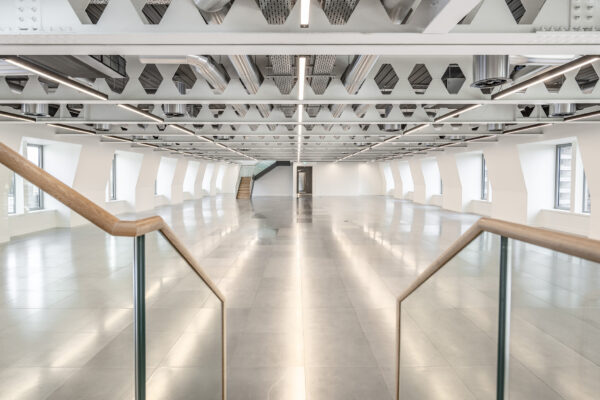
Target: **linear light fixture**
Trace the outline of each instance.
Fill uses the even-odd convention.
[[[57,128],[71,131],[79,133],[87,134],[96,136],[96,135],[95,131],[93,131],[81,128],[68,125],[53,123],[48,123],[47,126],[53,127]]]
[[[434,119],[435,124],[436,123],[441,122],[453,117],[457,116],[471,110],[478,108],[482,106],[482,104],[473,104],[471,105],[467,105],[453,111],[441,116]]]
[[[17,57],[7,57],[3,59],[9,63],[53,81],[62,84],[78,91],[84,93],[101,100],[108,100],[108,96],[105,94],[94,89],[88,87],[73,80],[60,75],[46,69],[35,64]]]
[[[428,123],[424,123],[426,124],[421,124],[417,125],[414,127],[403,132],[403,135],[409,135],[416,132],[421,130],[431,125]]]
[[[595,112],[590,112],[582,114],[570,116],[564,118],[564,121],[573,121],[585,119],[590,118],[597,116],[600,116],[600,111],[593,111]]]
[[[0,111],[0,116],[17,120],[28,122],[36,122],[36,119],[31,117],[23,116],[23,115]]]
[[[148,112],[142,110],[137,107],[133,106],[129,104],[118,104],[118,106],[122,108],[135,113],[144,117],[152,120],[159,123],[163,123],[164,121],[163,119],[159,117]]]
[[[551,126],[553,124],[549,123],[537,123],[539,124],[535,124],[521,127],[509,130],[503,131],[504,135],[516,133],[530,130],[543,127]]]
[[[492,95],[491,100],[498,100],[542,82],[552,79],[565,73],[576,69],[596,61],[600,59],[600,56],[596,55],[587,55],[589,56],[584,56],[540,74],[508,88]]]
[[[180,125],[174,124],[170,124],[172,125],[168,125],[171,127],[182,132],[192,136],[196,136],[194,132],[191,130],[184,127]]]
[[[308,28],[309,24],[309,16],[310,4],[310,0],[301,0],[300,3],[300,27],[303,28]]]
[[[298,99],[300,100],[304,100],[305,83],[306,71],[306,57],[302,56],[301,55],[298,59]]]
[[[300,162],[301,156],[302,138],[302,130],[303,126],[302,125],[298,125],[298,141],[297,158],[297,162]]]

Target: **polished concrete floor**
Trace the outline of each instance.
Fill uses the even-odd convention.
[[[227,297],[228,399],[390,400],[395,389],[395,298],[446,248],[476,220],[476,216],[445,212],[440,209],[382,197],[346,198],[256,198],[250,201],[216,197],[157,210],[184,241]],[[133,395],[132,269],[133,239],[108,237],[92,226],[69,229],[58,229],[20,237],[0,247],[0,399],[131,399]],[[516,244],[511,247],[512,295],[508,392],[514,399],[596,399],[600,389],[600,270],[597,265],[530,246]],[[403,399],[495,399],[499,238],[487,234],[474,242],[402,305],[401,394]],[[147,236],[148,399],[220,399],[220,342],[219,303],[162,238],[155,234]]]

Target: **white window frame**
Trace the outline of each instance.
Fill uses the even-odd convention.
[[[480,200],[485,201],[489,201],[489,179],[488,175],[487,166],[484,155],[482,153],[481,158],[481,179],[480,183],[481,187],[480,194]]]
[[[7,203],[8,209],[7,211],[9,215],[17,214],[16,213],[17,207],[17,189],[16,174],[12,171],[8,171],[11,176],[9,179],[10,183],[9,182],[8,199],[8,205]],[[12,196],[12,207],[10,207],[10,199]],[[12,191],[11,193],[11,189],[12,187]]]
[[[34,147],[38,149],[38,158],[37,165],[40,169],[44,169],[44,145],[28,143],[26,147],[28,153],[30,148]],[[35,208],[28,207],[26,211],[38,211],[44,209],[44,192],[35,185],[31,184],[31,186],[39,190],[39,195],[37,204]],[[25,200],[26,206],[30,206],[29,205],[28,199]]]
[[[589,195],[589,187],[587,182],[587,178],[585,173],[584,171],[583,178],[583,190],[582,209],[582,213],[587,213],[587,214],[591,213],[591,200],[588,208],[588,204],[587,199]]]
[[[555,156],[555,177],[554,200],[554,209],[562,210],[571,211],[572,202],[570,198],[569,202],[569,206],[565,206],[560,204],[560,178],[561,172],[560,165],[560,161],[562,149],[569,148],[571,149],[571,162],[573,159],[573,153],[574,149],[572,143],[565,143],[556,145]],[[569,189],[569,198],[571,197],[572,191],[573,180],[574,178],[573,169],[571,166],[571,173]]]
[[[117,200],[117,156],[116,152],[113,156],[111,163],[111,168],[109,176],[108,189],[108,200],[113,201]]]

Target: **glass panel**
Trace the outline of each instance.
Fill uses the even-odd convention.
[[[115,238],[89,224],[71,229],[56,229],[30,234],[0,245],[0,366],[0,399],[123,399],[131,391],[133,378],[132,289],[132,266],[133,243],[132,238]]]
[[[185,261],[159,233],[154,232],[146,236],[146,272],[147,326],[148,399],[173,399],[196,398],[211,400],[222,400],[222,332],[221,303],[206,284],[202,281]]]
[[[499,236],[483,233],[401,303],[400,399],[469,399],[474,398],[488,399],[496,397],[496,375],[497,353],[499,267]]]
[[[30,211],[43,209],[43,194],[40,189],[27,181],[24,181],[25,207]],[[39,145],[34,145],[28,144],[26,153],[28,161],[43,169],[43,146]]]
[[[556,177],[556,181],[555,208],[569,210],[571,203],[571,175],[572,153],[572,144],[557,145]]]
[[[600,290],[600,265],[594,263],[539,247],[511,240],[509,244],[512,252],[512,301],[510,325],[510,354],[509,387],[512,398],[531,399],[597,399],[600,392]]]

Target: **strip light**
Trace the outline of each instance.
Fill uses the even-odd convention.
[[[426,124],[420,124],[408,130],[404,131],[403,135],[409,135],[413,133],[421,130],[431,125],[428,123],[424,123]]]
[[[105,94],[81,84],[75,81],[50,71],[37,65],[17,57],[8,57],[3,59],[9,63],[53,81],[62,84],[78,91],[84,93],[101,100],[108,100],[108,96]]]
[[[170,124],[172,125],[168,125],[171,127],[182,132],[192,136],[196,136],[194,132],[191,130],[184,127],[180,125],[174,124]]]
[[[553,125],[550,123],[537,123],[539,124],[535,124],[504,131],[503,132],[504,135],[512,134],[514,133],[526,131],[538,128],[550,126]]]
[[[304,97],[305,82],[306,70],[306,57],[301,56],[303,57],[299,57],[298,62],[298,81],[299,85],[298,90],[298,99],[303,101]]]
[[[34,118],[21,115],[7,112],[0,111],[0,116],[17,120],[29,122],[36,122],[36,119]]]
[[[68,125],[52,123],[49,123],[46,125],[57,128],[71,131],[79,133],[87,134],[96,136],[96,133],[93,131]]]
[[[444,121],[448,119],[459,115],[482,106],[482,104],[472,104],[474,105],[469,105],[462,107],[459,109],[453,111],[434,119],[435,124],[436,123]]]
[[[552,69],[551,70],[524,81],[518,84],[514,85],[491,96],[491,100],[498,100],[527,88],[554,78],[563,74],[599,60],[600,56],[594,55],[593,56],[587,55]]]
[[[148,112],[142,110],[137,107],[133,106],[129,104],[118,104],[118,106],[122,108],[135,113],[144,117],[152,120],[159,123],[164,123],[164,120],[161,118]]]
[[[310,0],[301,0],[300,5],[301,9],[300,10],[300,27],[303,28],[308,28],[309,24],[309,16],[310,4]]]
[[[298,98],[301,102],[304,98],[305,85],[306,67],[306,57],[302,56],[298,60]],[[301,157],[302,141],[302,131],[303,127],[301,124],[303,120],[303,104],[298,104],[298,139],[297,158],[297,162],[300,162]],[[304,4],[309,4],[311,0],[302,0],[301,6]]]
[[[590,112],[582,114],[576,115],[571,116],[564,118],[564,121],[573,121],[585,119],[590,118],[597,116],[600,116],[600,111],[593,111],[595,112]]]

